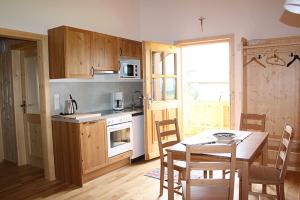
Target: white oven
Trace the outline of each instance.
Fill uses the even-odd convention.
[[[112,157],[130,150],[132,150],[132,116],[130,115],[123,115],[119,116],[111,117],[107,118],[107,130],[108,150],[108,157]]]

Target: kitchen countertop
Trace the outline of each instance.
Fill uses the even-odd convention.
[[[85,122],[101,120],[102,119],[106,119],[110,117],[119,116],[117,115],[133,114],[131,115],[136,114],[143,113],[143,108],[125,108],[124,110],[120,111],[109,110],[95,111],[84,113],[77,113],[73,115],[53,115],[52,118],[53,121],[60,121],[72,123],[81,123]]]

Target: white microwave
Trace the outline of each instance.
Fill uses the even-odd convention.
[[[140,79],[141,78],[140,61],[141,60],[131,59],[123,59],[125,60],[120,60],[120,70],[119,72],[120,78],[136,79]]]

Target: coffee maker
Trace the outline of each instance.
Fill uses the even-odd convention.
[[[112,100],[113,106],[113,110],[119,111],[124,109],[124,105],[123,92],[116,92],[112,94]]]

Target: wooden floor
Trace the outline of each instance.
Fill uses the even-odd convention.
[[[59,181],[46,181],[44,178],[43,170],[34,167],[28,166],[17,167],[16,165],[6,162],[0,164],[0,199],[10,200],[31,199],[42,199],[48,196],[61,191],[65,191],[75,189],[75,187],[71,185],[63,183]]]
[[[16,200],[21,199],[47,199],[70,200],[90,200],[94,199],[105,200],[153,200],[158,199],[159,187],[159,180],[144,176],[144,174],[158,167],[159,165],[159,160],[155,160],[146,163],[142,162],[133,163],[132,166],[124,167],[115,171],[98,178],[86,184],[81,188],[59,182],[60,181],[49,182],[43,179],[43,172],[39,169],[27,166],[28,167],[16,167],[9,163],[0,164],[0,199],[12,199]],[[300,191],[300,173],[287,173],[286,188],[286,200],[298,200],[298,194]],[[160,200],[167,200],[167,190],[165,190],[164,195]],[[181,196],[176,196],[176,200],[181,200]],[[238,188],[237,183],[235,188]],[[256,198],[249,198],[252,200]]]

